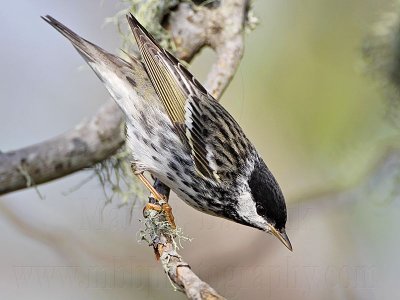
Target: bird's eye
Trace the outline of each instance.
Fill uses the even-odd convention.
[[[256,209],[258,214],[263,215],[265,214],[265,207],[262,206],[261,203],[256,203]]]

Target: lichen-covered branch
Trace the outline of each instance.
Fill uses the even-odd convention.
[[[167,274],[171,281],[184,291],[189,299],[216,299],[226,299],[220,295],[207,283],[203,281],[192,271],[190,267],[175,250],[172,243],[168,241],[162,236],[158,244],[158,248],[161,253],[160,259]]]
[[[185,293],[188,299],[226,299],[220,295],[207,283],[201,280],[192,270],[188,263],[184,261],[180,254],[177,251],[179,240],[182,239],[180,231],[172,228],[165,218],[162,213],[152,211],[146,218],[146,227],[144,235],[153,248],[157,258],[159,259],[168,277],[175,288]],[[169,188],[160,181],[156,179],[154,185],[155,189],[162,195],[168,199],[169,194]],[[150,197],[149,201],[154,203],[154,199]]]
[[[17,150],[4,153],[0,153],[0,195],[21,189],[47,182],[67,175],[91,166],[94,164],[107,158],[124,144],[123,131],[121,126],[123,118],[121,112],[114,102],[110,102],[100,108],[97,114],[88,121],[83,121],[71,130],[54,138],[41,143]]]
[[[250,6],[250,0],[221,0],[218,6],[213,8],[199,7],[192,9],[192,5],[188,3],[182,3],[175,12],[171,13],[170,20],[170,27],[175,44],[177,48],[176,52],[178,56],[186,60],[190,59],[205,45],[209,46],[217,53],[217,58],[208,75],[205,85],[209,92],[218,99],[222,94],[232,79],[238,67],[244,51],[243,33],[248,20],[248,14]]]

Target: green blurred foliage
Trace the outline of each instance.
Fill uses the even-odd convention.
[[[287,1],[254,1],[254,11],[260,21],[259,27],[246,38],[246,50],[241,66],[233,82],[223,97],[222,102],[239,121],[277,176],[283,182],[284,190],[291,195],[321,186],[343,187],[352,184],[368,171],[379,157],[388,142],[397,132],[385,118],[386,109],[383,97],[373,80],[366,74],[361,55],[362,42],[364,38],[382,13],[390,7],[390,1],[331,1],[327,0]],[[204,75],[212,57],[206,53],[207,63],[195,62],[194,70]]]

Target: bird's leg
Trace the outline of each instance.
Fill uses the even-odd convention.
[[[159,202],[164,200],[164,198],[161,194],[156,191],[152,185],[143,174],[144,173],[139,173],[141,174],[136,174],[136,175],[142,182],[150,192],[151,193],[151,197],[155,199],[158,203]]]
[[[163,213],[167,221],[171,226],[174,230],[176,227],[171,206],[167,203],[167,198],[159,193],[148,180],[143,174],[143,171],[139,171],[135,168],[135,164],[131,164],[132,171],[142,182],[149,191],[150,191],[151,195],[150,197],[156,201],[156,203],[147,203],[143,210],[143,214],[147,211],[152,210]]]

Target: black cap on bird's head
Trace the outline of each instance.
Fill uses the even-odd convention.
[[[287,213],[285,201],[283,194],[276,180],[266,165],[260,157],[256,164],[248,180],[251,196],[255,204],[257,214],[265,220],[264,225],[261,229],[270,233],[277,237],[288,249],[292,251],[292,247],[285,230],[285,227],[287,219]]]

